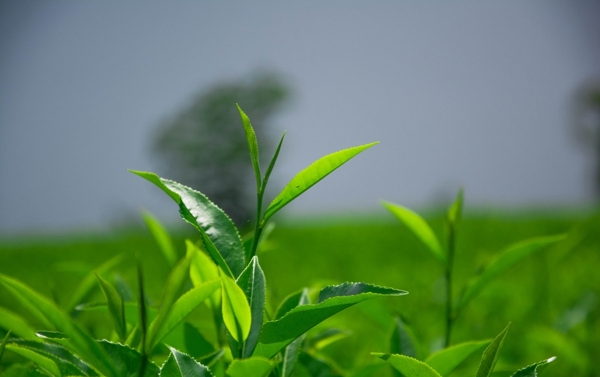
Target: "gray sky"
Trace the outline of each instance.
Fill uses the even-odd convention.
[[[290,108],[276,120],[277,133],[288,129],[285,148],[274,174],[280,186],[316,158],[339,149],[380,139],[381,144],[362,154],[301,197],[288,213],[376,210],[380,198],[411,206],[425,206],[464,185],[468,205],[515,206],[582,204],[592,199],[587,175],[593,167],[569,136],[566,125],[568,104],[574,88],[600,72],[600,2],[555,1],[367,2],[348,1],[314,2],[97,2],[5,1],[0,4],[0,233],[33,229],[47,231],[98,227],[123,215],[146,207],[162,218],[177,218],[176,206],[163,194],[125,169],[153,170],[148,151],[149,133],[159,120],[179,108],[198,90],[224,79],[239,78],[259,68],[273,69],[288,77],[297,94]]]

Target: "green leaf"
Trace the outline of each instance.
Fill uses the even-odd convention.
[[[307,372],[310,376],[327,377],[339,377],[342,375],[337,372],[335,367],[329,361],[304,352],[300,352],[299,359],[301,365]]]
[[[384,296],[398,296],[408,294],[405,291],[362,283],[346,283],[339,285],[326,287],[321,290],[317,304],[299,306],[290,310],[280,318],[264,324],[254,355],[270,358],[301,335],[319,323],[333,315],[355,304],[374,298]]]
[[[286,297],[280,304],[276,311],[275,320],[279,319],[292,309],[300,305],[304,305],[309,303],[308,294],[308,290],[306,288],[302,290],[291,294]]]
[[[551,357],[551,358],[543,360],[528,366],[519,370],[512,375],[512,377],[537,377],[539,372],[540,372],[547,367],[547,365],[554,361],[557,357]]]
[[[305,334],[303,334],[290,343],[285,349],[283,355],[283,360],[281,366],[281,377],[290,377],[295,368],[298,358],[305,336]],[[303,289],[305,290],[301,291],[299,296],[295,295],[291,296],[295,298],[295,307],[303,305],[306,305],[310,303],[308,296],[308,289]],[[292,309],[294,307],[290,307],[288,311]],[[285,303],[290,301],[284,301]]]
[[[346,338],[351,335],[351,331],[343,330],[336,328],[328,328],[311,337],[307,342],[307,348],[312,352],[319,351],[328,346],[342,339]]]
[[[266,221],[286,205],[349,160],[361,152],[369,148],[378,143],[378,142],[368,144],[354,147],[336,152],[323,157],[316,161],[300,172],[289,182],[275,199],[271,203],[265,212],[264,219]]]
[[[154,173],[129,170],[133,173],[153,183],[170,196],[179,206],[182,218],[197,229],[200,233],[204,244],[209,254],[216,264],[220,266],[227,275],[237,277],[245,267],[245,251],[240,236],[232,221],[224,212],[201,193],[171,180],[160,178]]]
[[[36,336],[40,338],[54,340],[59,340],[68,339],[68,338],[64,333],[56,331],[47,331],[44,330],[36,332]]]
[[[462,215],[463,205],[464,193],[462,188],[461,188],[454,202],[450,207],[447,214],[447,217],[450,223],[456,228],[460,222]]]
[[[1,362],[4,352],[8,339],[9,338],[11,334],[11,330],[8,330],[1,344],[0,345],[0,362]]]
[[[200,332],[197,328],[189,323],[185,322],[184,324],[184,342],[186,351],[193,357],[205,357],[206,355],[210,355],[216,352],[214,347]],[[203,362],[203,364],[209,366],[208,364]]]
[[[35,315],[59,331],[64,333],[69,339],[70,348],[82,357],[94,367],[107,376],[117,377],[117,375],[100,346],[88,335],[82,330],[64,313],[51,301],[31,289],[22,283],[12,278],[0,274],[0,280],[17,299],[28,309]]]
[[[243,111],[237,103],[236,104],[237,108],[241,118],[246,136],[250,154],[253,167],[255,174],[256,182],[258,191],[261,187],[261,176],[259,160],[259,155],[258,144],[255,132],[247,115]]]
[[[78,375],[95,376],[97,375],[89,365],[64,347],[54,343],[44,343],[36,341],[24,340],[14,340],[13,343],[17,346],[28,349],[51,359],[55,362],[63,375]]]
[[[394,321],[394,329],[392,335],[390,339],[390,352],[393,354],[399,354],[416,358],[418,357],[418,354],[415,340],[412,332],[400,317],[396,317]]]
[[[550,236],[534,238],[511,245],[486,267],[478,277],[471,281],[460,298],[457,305],[457,311],[462,310],[466,305],[469,302],[481,292],[486,285],[503,272],[513,266],[526,257],[542,249],[547,246],[565,239],[567,235],[555,235]]]
[[[247,339],[251,328],[251,309],[249,305],[244,292],[236,282],[226,275],[222,275],[222,313],[224,322],[227,329],[236,342],[241,343]]]
[[[148,329],[147,338],[147,349],[150,353],[154,347],[158,342],[160,340],[158,336],[163,330],[163,328],[173,308],[173,306],[183,288],[183,287],[187,280],[189,272],[190,258],[187,257],[179,262],[171,272],[164,287],[161,298],[158,312],[156,317]]]
[[[278,158],[281,148],[283,142],[286,134],[286,132],[284,132],[281,137],[277,147],[266,171],[264,179],[262,183],[261,190],[264,193],[265,190],[271,174],[274,167]]]
[[[67,312],[72,312],[79,303],[96,287],[96,275],[103,275],[110,271],[124,259],[124,255],[120,254],[103,263],[93,271],[90,272],[78,285],[76,289],[71,296],[69,301],[65,306]]]
[[[266,377],[270,373],[273,368],[273,364],[268,359],[257,357],[253,357],[245,359],[240,360],[240,359],[233,360],[226,372],[226,375],[230,377]]]
[[[163,366],[160,371],[160,377],[211,377],[213,376],[207,367],[195,361],[192,357],[177,350],[175,348],[169,347],[171,351],[169,357]]]
[[[483,353],[481,361],[477,372],[476,377],[489,377],[493,371],[496,364],[499,356],[499,352],[502,347],[505,337],[510,325],[510,322],[506,327],[490,344]]]
[[[59,369],[55,362],[50,358],[42,355],[36,352],[29,349],[25,348],[12,344],[8,344],[5,348],[24,357],[32,361],[46,373],[53,377],[62,377]]]
[[[165,337],[191,313],[195,309],[221,287],[220,279],[218,279],[194,288],[184,294],[174,303],[166,321],[163,324],[156,338],[156,343],[160,342]]]
[[[201,286],[205,283],[219,278],[218,268],[212,260],[194,244],[190,241],[186,239],[186,255],[191,259],[190,270],[190,277],[195,287]],[[211,297],[207,305],[213,310],[220,307],[220,300],[221,296],[220,292],[215,292]]]
[[[372,353],[372,355],[376,356],[389,363],[399,372],[408,377],[442,377],[435,370],[425,363],[409,356],[392,354]]]
[[[147,226],[154,238],[158,244],[163,255],[171,267],[174,267],[178,259],[177,254],[175,249],[171,238],[168,233],[157,219],[148,212],[142,212],[142,216]]]
[[[0,307],[0,327],[6,330],[10,330],[17,336],[24,339],[35,340],[36,338],[35,332],[31,326],[22,318],[16,314],[4,308]]]
[[[440,244],[438,239],[432,230],[423,218],[414,212],[406,208],[399,205],[384,201],[381,204],[386,208],[402,223],[418,238],[437,259],[445,265],[446,263],[446,256]]]
[[[258,257],[254,256],[244,271],[240,275],[237,280],[237,284],[243,291],[245,295],[251,311],[251,325],[248,337],[243,346],[243,352],[242,357],[245,358],[251,356],[257,343],[262,328],[266,294],[266,282],[264,273],[258,261]]]
[[[465,360],[476,351],[491,343],[491,340],[485,340],[483,341],[473,341],[461,343],[441,350],[429,356],[425,361],[429,365],[437,371],[441,375],[445,377],[448,375]]]
[[[96,276],[97,278],[103,293],[107,301],[107,305],[109,310],[109,317],[118,336],[120,341],[125,341],[126,337],[126,326],[123,300],[119,293],[106,281],[97,275]]]
[[[159,369],[155,364],[144,359],[143,355],[137,351],[125,345],[110,342],[106,340],[100,340],[100,344],[107,354],[118,373],[119,377],[140,377],[140,371],[142,363],[144,364],[142,377],[157,377],[159,373]]]

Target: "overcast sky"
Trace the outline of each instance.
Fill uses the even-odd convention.
[[[600,74],[600,2],[565,1],[442,1],[214,2],[101,2],[9,1],[0,2],[0,232],[35,230],[49,231],[100,227],[145,207],[165,219],[177,217],[176,206],[153,186],[130,174],[125,169],[152,170],[154,166],[148,153],[149,133],[159,121],[181,107],[196,92],[222,80],[241,78],[258,69],[274,70],[285,76],[294,87],[296,96],[286,112],[275,119],[276,134],[287,129],[286,145],[274,175],[280,186],[316,158],[339,149],[380,139],[381,144],[365,152],[308,192],[287,210],[288,214],[376,210],[380,198],[419,208],[452,194],[462,185],[470,206],[528,206],[584,204],[592,199],[588,175],[594,166],[569,135],[566,123],[569,103],[575,87]]]

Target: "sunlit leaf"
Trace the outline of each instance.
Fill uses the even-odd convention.
[[[175,349],[176,348],[169,347],[171,352],[167,360],[160,370],[160,377],[211,377],[213,376],[208,368],[194,360],[192,357]]]
[[[241,118],[246,136],[250,154],[253,168],[255,175],[256,180],[257,190],[260,190],[261,184],[261,176],[259,160],[259,155],[258,144],[255,132],[247,115],[243,111],[237,103],[236,105]]]
[[[479,367],[477,371],[476,377],[489,377],[493,371],[498,359],[500,349],[502,348],[505,337],[510,325],[509,323],[504,330],[490,343],[483,353],[481,361]]]
[[[191,259],[190,270],[190,278],[195,287],[201,286],[205,283],[219,278],[218,266],[196,245],[190,241],[186,239],[186,255]],[[220,308],[221,296],[220,292],[216,292],[211,295],[210,299],[206,304],[213,310]]]
[[[371,354],[376,356],[387,362],[404,376],[411,377],[442,377],[435,370],[425,363],[409,356],[393,354],[373,353]]]
[[[429,365],[437,371],[442,376],[447,376],[457,367],[471,355],[475,352],[487,345],[490,344],[491,340],[486,340],[482,341],[473,341],[461,343],[441,350],[429,356],[425,361]]]
[[[158,220],[148,212],[142,212],[142,216],[147,226],[154,238],[158,244],[161,252],[171,267],[175,266],[177,262],[178,257],[170,236]]]
[[[251,356],[257,343],[262,328],[266,294],[266,282],[264,273],[258,261],[258,257],[254,256],[244,271],[240,275],[237,280],[237,284],[244,292],[251,311],[251,325],[248,337],[243,346],[243,358]]]
[[[227,329],[236,342],[241,343],[247,339],[251,328],[251,309],[249,305],[244,292],[234,280],[225,275],[222,275],[222,309],[223,319]]]
[[[266,377],[270,373],[274,366],[271,361],[267,359],[258,357],[253,357],[251,358],[234,360],[230,365],[225,374],[229,377]]]
[[[551,357],[551,358],[543,360],[528,366],[514,373],[511,377],[537,377],[540,372],[547,367],[547,365],[553,362],[557,357]]]
[[[107,301],[107,305],[109,310],[109,317],[118,336],[121,341],[125,341],[126,335],[126,326],[123,300],[119,293],[106,281],[97,275],[97,278],[102,291]]]
[[[0,307],[0,328],[10,330],[17,336],[24,339],[35,340],[36,338],[35,332],[33,328],[22,318],[18,315],[4,308]]]

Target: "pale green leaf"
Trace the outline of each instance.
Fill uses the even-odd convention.
[[[265,323],[254,353],[255,356],[261,356],[270,358],[294,340],[319,323],[333,315],[355,304],[371,299],[384,296],[398,296],[408,294],[405,291],[362,283],[345,283],[340,285],[325,287],[320,291],[318,303],[299,306],[290,310],[279,319]]]
[[[503,272],[507,270],[528,256],[550,245],[565,239],[567,235],[550,236],[534,238],[517,243],[510,246],[504,251],[483,270],[481,274],[471,281],[460,298],[457,305],[457,311],[463,309],[466,305],[469,302],[481,292],[486,285]]]
[[[205,283],[219,278],[218,268],[215,264],[199,247],[188,240],[186,240],[186,255],[191,259],[190,270],[190,278],[195,287],[201,286]],[[220,292],[216,292],[211,295],[210,299],[207,303],[209,307],[213,310],[220,307],[221,297]]]
[[[437,371],[441,375],[445,377],[449,374],[472,354],[487,345],[490,344],[491,340],[485,340],[483,341],[473,341],[461,343],[441,350],[429,356],[425,361],[429,365]]]
[[[234,360],[230,365],[225,374],[229,377],[266,377],[270,373],[274,366],[271,361],[267,359],[258,357],[253,357],[251,358]]]
[[[482,357],[479,367],[477,371],[476,377],[489,377],[493,371],[496,364],[499,356],[499,352],[502,348],[505,337],[510,325],[510,322],[503,331],[497,336],[494,339],[484,351]]]
[[[423,218],[414,212],[402,206],[388,202],[383,201],[382,205],[386,208],[402,223],[418,238],[437,259],[445,265],[446,263],[446,256],[440,244],[438,239],[432,230]]]
[[[7,330],[10,330],[17,336],[24,339],[34,340],[36,339],[35,330],[22,318],[18,315],[4,308],[0,307],[0,328],[3,328]]]
[[[226,275],[222,275],[222,310],[223,320],[227,329],[235,341],[240,344],[248,338],[251,326],[251,309],[246,298],[244,291],[239,287],[235,281]]]
[[[261,176],[259,160],[259,155],[258,144],[255,132],[247,115],[243,111],[237,103],[236,105],[242,121],[247,140],[248,145],[253,168],[255,175],[256,180],[257,190],[260,190],[261,186]]]
[[[244,271],[240,275],[237,280],[237,284],[244,292],[251,311],[251,325],[248,339],[244,342],[242,350],[242,357],[245,358],[251,356],[257,343],[262,328],[263,320],[263,315],[265,307],[266,291],[266,282],[264,273],[258,261],[258,257],[254,256]]]
[[[171,238],[168,233],[157,219],[148,212],[142,212],[142,216],[148,228],[159,246],[160,250],[167,261],[171,267],[175,266],[178,259],[176,251]]]
[[[199,363],[190,356],[175,349],[176,348],[169,347],[171,352],[167,360],[160,370],[160,377],[211,377],[213,376],[207,367]]]
[[[387,362],[404,376],[411,377],[442,377],[435,370],[425,363],[409,356],[393,354],[373,353],[371,354],[376,356]]]
[[[543,360],[533,364],[521,369],[514,373],[511,377],[537,377],[540,372],[547,367],[547,365],[553,362],[557,357],[551,357],[551,358]]]
[[[245,251],[240,236],[232,221],[224,212],[201,193],[171,180],[160,178],[154,173],[129,170],[133,173],[153,183],[166,193],[178,204],[182,218],[197,229],[200,233],[207,251],[216,264],[220,266],[226,274],[232,277],[237,277],[245,267]]]
[[[271,203],[265,211],[264,219],[267,220],[286,205],[352,158],[363,151],[378,143],[379,142],[353,147],[336,152],[323,157],[316,161],[300,172],[289,182],[275,199]]]
[[[62,377],[59,369],[55,362],[50,358],[42,355],[36,352],[29,349],[12,344],[7,344],[6,349],[18,354],[30,360],[36,364],[40,368],[51,376],[56,377]]]
[[[118,292],[106,281],[96,274],[97,278],[102,291],[107,301],[107,305],[109,310],[109,317],[118,336],[120,341],[125,341],[126,337],[126,326],[124,308],[124,301]]]

